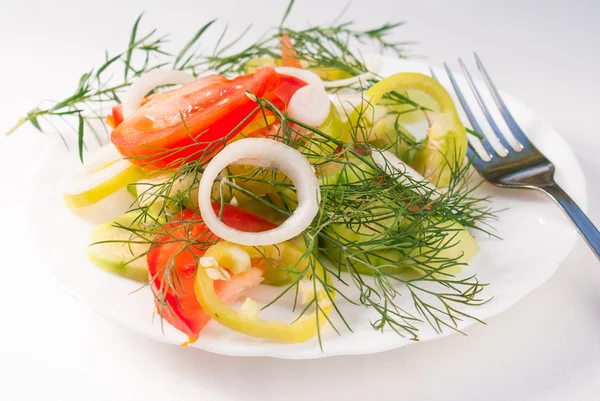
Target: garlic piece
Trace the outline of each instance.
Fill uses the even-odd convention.
[[[208,257],[201,257],[199,261],[200,265],[203,267],[208,268],[218,266],[218,264],[215,258],[210,256]]]
[[[217,267],[212,267],[204,269],[207,275],[207,276],[213,280],[221,280],[226,281],[230,280],[231,277],[229,272],[225,269],[219,266],[215,266]]]
[[[258,306],[256,302],[257,301],[255,301],[249,297],[247,297],[245,301],[242,305],[239,310],[239,313],[243,318],[248,319],[257,319],[258,317]]]

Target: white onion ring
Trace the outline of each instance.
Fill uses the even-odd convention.
[[[320,200],[319,184],[312,166],[300,152],[280,142],[274,140],[261,138],[246,138],[229,144],[210,161],[201,177],[199,188],[199,208],[205,224],[217,236],[225,240],[242,245],[251,246],[266,246],[288,240],[302,233],[312,222],[317,213]],[[262,163],[266,161],[287,175],[295,186],[298,198],[298,206],[292,215],[279,227],[266,231],[254,233],[239,231],[224,224],[216,215],[211,204],[211,193],[213,184],[221,171],[231,164],[242,159],[247,161],[252,160]]]
[[[423,183],[423,186],[433,191],[431,198],[436,199],[440,193],[439,189],[437,188],[418,172],[402,161],[395,155],[389,151],[386,150],[382,151],[373,150],[371,156],[373,160],[380,168],[389,173],[393,173],[396,170],[403,172],[414,180]],[[423,195],[427,191],[416,189],[415,191]],[[403,178],[398,177],[399,182],[401,183],[404,181],[399,181]],[[390,171],[390,165],[394,170]]]
[[[331,103],[330,99],[324,88],[310,84],[297,90],[291,98],[287,110],[290,116],[302,122],[314,127],[318,127],[324,123],[330,113]]]
[[[125,95],[122,103],[123,109],[123,117],[126,118],[135,112],[140,106],[141,102],[149,92],[157,87],[170,84],[185,85],[193,82],[196,78],[192,75],[184,71],[169,69],[157,69],[149,72],[139,77],[129,88]]]
[[[310,85],[316,85],[314,86],[324,87],[324,84],[321,78],[315,73],[309,70],[300,68],[290,67],[276,67],[275,69],[277,73],[292,76],[301,80],[305,82]]]
[[[352,77],[344,79],[333,81],[325,81],[324,84],[325,88],[333,88],[349,86],[357,84],[361,84],[366,81],[372,79],[377,75],[371,72],[366,72],[359,75]]]

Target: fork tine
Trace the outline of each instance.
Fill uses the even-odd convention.
[[[489,111],[478,89],[473,80],[471,75],[460,57],[458,61],[463,72],[468,81],[469,85],[479,104],[483,113],[486,118],[496,137],[499,141],[507,154],[510,152],[511,146],[508,142],[492,116]]]
[[[481,158],[478,153],[472,146],[468,146],[467,149],[467,157],[478,171],[482,170],[487,162],[482,159]]]
[[[479,124],[467,102],[460,88],[455,79],[454,75],[448,65],[444,62],[444,67],[450,79],[451,83],[467,117],[468,118],[473,129],[479,133],[483,133]],[[495,151],[485,136],[481,141],[489,157],[492,158],[494,157]]]
[[[477,53],[474,53],[476,63],[493,98],[499,110],[513,135],[520,141],[521,149],[524,145],[528,146],[532,146],[531,143],[514,119],[504,102],[483,65]]]
[[[439,81],[438,77],[437,76],[431,66],[429,66],[429,70],[432,78],[433,78],[437,81]]]

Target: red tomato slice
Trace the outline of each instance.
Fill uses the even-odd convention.
[[[164,228],[169,233],[159,237],[147,256],[150,278],[158,311],[166,321],[185,334],[193,341],[197,340],[200,330],[210,321],[210,316],[204,312],[197,300],[194,289],[194,278],[196,270],[196,261],[207,249],[200,243],[217,240],[216,236],[211,233],[198,215],[188,209],[172,218],[172,222]],[[257,285],[262,279],[262,271],[256,267],[247,272],[233,276],[227,281],[215,281],[215,290],[225,302],[230,303],[236,300],[244,291]],[[223,222],[230,227],[250,232],[259,232],[274,228],[273,224],[242,209],[229,205],[225,205],[222,215]],[[220,205],[212,204],[216,214],[220,211]],[[197,242],[198,246],[188,246],[193,238]],[[176,271],[166,272],[167,266]]]
[[[270,100],[279,108],[285,107],[296,90],[307,83],[295,78],[278,74],[273,68],[262,68],[251,74],[240,76],[231,80],[219,75],[213,75],[201,78],[186,86],[150,97],[148,101],[132,115],[116,126],[111,135],[111,140],[121,153],[133,163],[148,169],[175,168],[183,163],[212,155],[223,147],[224,142],[236,134],[251,121],[252,114],[257,105],[244,94],[247,91]]]

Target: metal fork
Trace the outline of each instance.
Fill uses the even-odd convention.
[[[517,123],[506,106],[478,56],[475,54],[476,64],[493,99],[509,129],[518,142],[520,149],[516,150],[512,147],[496,123],[464,63],[458,60],[475,98],[499,142],[507,153],[506,157],[499,154],[494,148],[486,137],[480,141],[491,160],[487,161],[483,160],[471,145],[468,149],[468,155],[477,171],[485,180],[499,187],[533,189],[542,191],[556,201],[570,218],[595,254],[600,260],[600,233],[590,220],[565,191],[558,186],[554,180],[555,167],[529,140]],[[448,65],[444,63],[445,68],[459,100],[474,130],[480,133],[484,133],[481,128]],[[432,76],[437,79],[435,75],[432,70]]]

